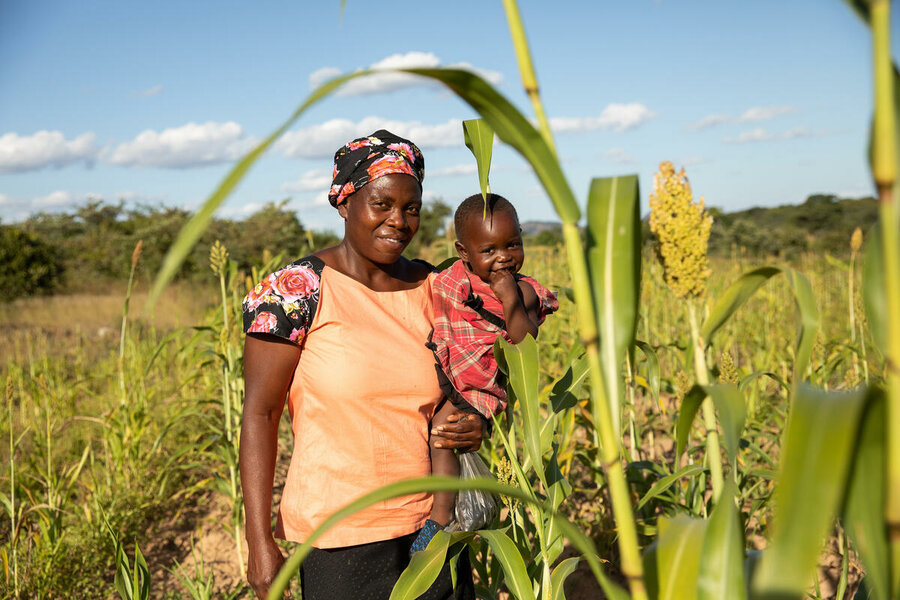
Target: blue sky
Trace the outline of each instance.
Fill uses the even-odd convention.
[[[348,0],[342,20],[338,2],[161,1],[153,3],[32,0],[0,4],[0,220],[13,223],[37,211],[66,211],[92,198],[196,209],[239,156],[272,131],[324,77],[374,65],[463,65],[481,72],[530,116],[500,0],[459,0],[455,2],[377,3]],[[577,197],[584,201],[591,177],[639,173],[644,208],[658,162],[668,160],[685,167],[695,194],[726,210],[802,202],[813,192],[855,197],[873,193],[864,153],[871,106],[870,41],[867,29],[840,0],[757,2],[668,0],[520,2],[547,113],[555,123],[558,152]],[[425,201],[440,197],[452,205],[478,189],[473,159],[462,144],[460,121],[477,116],[453,95],[432,84],[381,76],[359,82],[313,107],[257,165],[219,212],[238,219],[268,202],[287,199],[305,225],[318,229],[338,229],[338,214],[325,203],[333,152],[341,143],[384,126],[412,138],[426,153]],[[495,151],[490,184],[517,204],[522,220],[555,219],[552,207],[522,158],[500,145]],[[892,29],[896,50],[900,28],[897,8]]]

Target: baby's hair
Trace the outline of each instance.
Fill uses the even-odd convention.
[[[485,204],[484,197],[479,193],[466,198],[458,207],[455,213],[454,220],[454,225],[457,237],[460,241],[465,236],[467,225],[470,219],[474,217],[481,219],[485,213]],[[518,223],[518,216],[515,207],[505,198],[497,194],[487,193],[487,211],[488,219],[494,212],[503,211],[511,213]]]

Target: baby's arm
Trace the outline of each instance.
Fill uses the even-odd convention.
[[[521,342],[528,333],[537,338],[539,315],[539,300],[532,286],[524,281],[517,282],[511,273],[507,271],[499,271],[491,274],[490,286],[502,304],[509,337],[513,344]]]

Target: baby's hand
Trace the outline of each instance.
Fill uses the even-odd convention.
[[[512,272],[508,270],[501,270],[499,271],[492,271],[489,276],[489,284],[492,290],[504,306],[509,302],[515,302],[518,298],[518,286]]]

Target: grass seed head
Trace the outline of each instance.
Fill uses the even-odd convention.
[[[139,240],[136,245],[133,251],[131,259],[131,268],[133,269],[136,267],[142,252],[142,240]]]
[[[731,353],[727,351],[723,351],[721,355],[719,367],[720,367],[720,373],[719,380],[725,383],[738,383],[738,374]]]
[[[210,250],[210,267],[216,275],[221,275],[228,260],[228,252],[226,247],[218,240],[216,240]]]
[[[672,163],[665,160],[654,177],[654,192],[650,194],[650,228],[659,240],[658,251],[664,270],[664,279],[678,298],[697,297],[705,293],[706,281],[711,274],[707,258],[707,247],[713,218],[705,211],[704,198],[694,203],[690,184],[683,168],[677,174]]]
[[[863,241],[863,235],[860,227],[856,227],[853,232],[851,236],[850,243],[851,250],[854,254],[859,252],[861,248]]]

